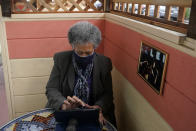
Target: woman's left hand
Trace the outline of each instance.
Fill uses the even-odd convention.
[[[99,122],[103,125],[105,125],[106,121],[103,115],[101,107],[97,105],[91,106],[87,104],[84,106],[90,109],[99,109]]]

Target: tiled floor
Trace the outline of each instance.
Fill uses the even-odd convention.
[[[3,72],[3,68],[1,64],[0,67],[0,127],[6,123],[8,122],[8,109],[6,96],[5,89],[4,77]]]

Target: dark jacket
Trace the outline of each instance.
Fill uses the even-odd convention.
[[[46,88],[46,95],[48,99],[48,102],[46,106],[47,107],[53,108],[57,110],[60,109],[60,108],[67,96],[72,96],[73,94],[75,77],[75,73],[74,68],[72,62],[72,57],[73,51],[68,51],[64,52],[60,52],[55,54],[53,60],[54,58],[54,65],[48,82]],[[93,95],[94,105],[99,105],[102,109],[104,117],[113,124],[115,125],[114,109],[113,98],[112,83],[111,72],[112,68],[112,64],[110,59],[102,55],[95,53],[93,61],[94,65],[93,72],[93,83],[92,81]]]

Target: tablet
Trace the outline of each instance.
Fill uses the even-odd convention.
[[[75,108],[77,109],[67,110],[59,110],[54,112],[54,117],[55,115],[56,122],[62,122],[66,123],[71,119],[76,119],[81,122],[83,123],[84,122],[98,122],[99,116],[99,109],[87,109]]]

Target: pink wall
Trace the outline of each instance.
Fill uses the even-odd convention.
[[[192,131],[196,131],[196,68],[196,59],[190,56],[171,47],[165,45],[142,35],[136,32],[116,24],[106,21],[105,24],[104,54],[112,59],[114,65],[134,86],[148,101],[159,113],[172,127],[176,131],[186,131],[184,130]],[[169,54],[168,64],[166,78],[163,96],[158,96],[137,74],[137,69],[141,43],[142,39],[161,49],[165,51]]]
[[[68,30],[74,23],[78,22],[78,20],[60,20],[58,21],[37,21],[15,22],[6,22],[7,39],[8,43],[9,57],[10,59],[33,58],[42,58],[49,57],[53,56],[55,52],[57,52],[67,50],[71,50],[71,47],[68,42],[67,34]],[[105,21],[103,20],[87,20],[90,22],[94,24],[99,27],[102,33],[103,39],[104,37],[104,27]],[[97,50],[97,52],[102,53],[103,53],[103,45],[101,42],[101,44]]]

